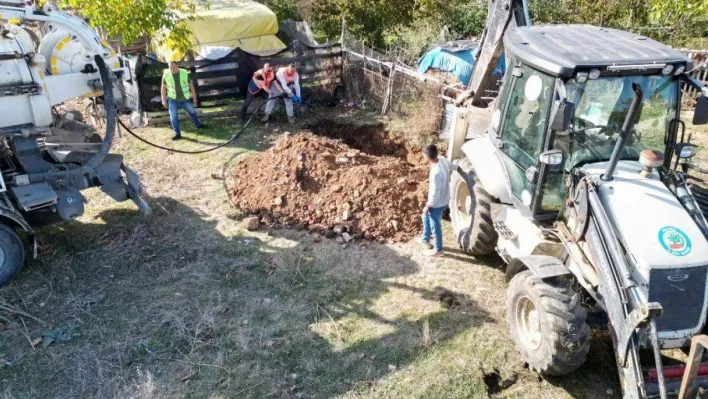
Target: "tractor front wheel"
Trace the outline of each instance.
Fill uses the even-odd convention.
[[[460,246],[464,251],[473,255],[487,255],[495,251],[498,235],[494,228],[491,213],[491,208],[494,198],[485,191],[475,173],[472,164],[468,159],[465,158],[459,161],[457,170],[452,173],[450,202],[449,206],[452,225]]]
[[[529,368],[546,375],[563,375],[574,371],[584,363],[589,349],[589,327],[586,323],[586,312],[580,302],[580,297],[574,290],[570,281],[558,277],[547,282],[537,277],[530,271],[526,270],[512,277],[507,293],[507,314],[513,340]]]
[[[24,248],[22,242],[14,229],[4,224],[0,224],[0,287],[6,284],[15,276],[22,266],[24,261]]]

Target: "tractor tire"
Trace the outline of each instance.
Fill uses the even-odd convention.
[[[452,225],[459,244],[462,250],[473,255],[487,255],[494,252],[498,239],[498,235],[494,228],[491,212],[491,208],[494,198],[485,191],[475,173],[471,162],[466,158],[459,161],[457,170],[452,173],[451,184],[451,193],[449,206]]]
[[[0,224],[0,288],[13,279],[24,263],[24,248],[22,242],[14,229],[4,224]]]
[[[586,322],[586,312],[580,302],[580,296],[572,287],[571,282],[557,278],[550,282],[543,281],[526,269],[512,278],[507,293],[507,314],[512,337],[525,362],[534,370],[544,375],[551,376],[565,375],[577,369],[585,362],[589,347],[589,337],[590,329]]]

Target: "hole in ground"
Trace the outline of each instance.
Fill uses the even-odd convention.
[[[323,120],[315,125],[309,127],[312,132],[317,135],[337,139],[341,141],[348,146],[370,155],[377,156],[391,156],[403,159],[406,159],[410,162],[415,160],[408,159],[413,151],[402,139],[396,137],[385,129],[383,124],[361,125],[357,125],[343,124],[328,120]]]
[[[516,375],[514,375],[508,379],[502,379],[502,378],[498,369],[494,368],[491,372],[483,374],[483,378],[484,382],[487,387],[487,391],[489,395],[496,394],[501,392],[516,383]]]

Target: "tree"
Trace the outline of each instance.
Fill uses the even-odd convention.
[[[704,36],[708,31],[708,3],[704,0],[673,0],[669,1],[661,0],[650,0],[651,19],[657,24],[669,28],[667,41],[673,44],[678,44],[692,37]]]
[[[319,0],[314,2],[307,13],[313,27],[320,35],[327,39],[337,39],[340,33],[342,20],[346,24],[348,29],[357,37],[363,40],[373,47],[383,47],[386,42],[386,33],[397,27],[403,26],[412,23],[417,0]]]
[[[268,8],[276,14],[278,21],[291,20],[298,21],[302,20],[297,4],[294,0],[265,0],[264,3]]]
[[[83,17],[94,27],[100,27],[108,37],[121,37],[124,44],[130,44],[142,37],[154,37],[163,29],[167,29],[171,33],[161,38],[170,42],[171,46],[181,50],[187,50],[191,45],[189,40],[190,30],[183,24],[179,24],[181,20],[193,18],[198,4],[191,0],[59,0],[60,5],[70,7]]]

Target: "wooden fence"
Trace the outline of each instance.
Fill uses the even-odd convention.
[[[704,84],[702,85],[708,85],[708,50],[701,50],[681,49],[681,51],[693,60],[694,67],[690,75]],[[683,89],[684,98],[694,100],[699,93],[695,88],[685,88]]]
[[[337,44],[316,46],[308,46],[294,40],[286,49],[271,56],[261,56],[248,53],[238,48],[224,57],[214,60],[180,61],[180,67],[190,71],[190,77],[195,87],[198,107],[220,106],[219,100],[245,97],[247,86],[254,72],[265,63],[270,63],[274,69],[292,63],[297,67],[303,92],[308,96],[319,95],[333,95],[336,87],[342,83],[342,54],[341,45]],[[167,64],[145,56],[140,56],[136,66],[136,74],[139,88],[142,111],[162,110],[160,94],[161,79]]]

